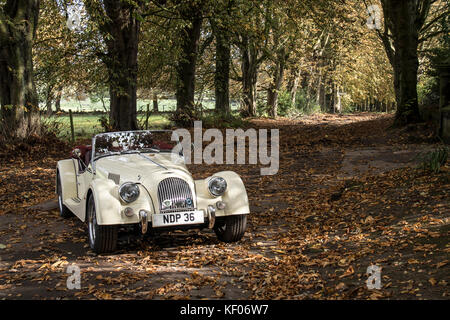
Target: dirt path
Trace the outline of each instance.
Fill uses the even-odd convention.
[[[62,220],[50,202],[44,210],[25,209],[53,198],[54,165],[68,150],[56,152],[45,159],[1,160],[0,179],[2,211],[0,215],[0,299],[175,299],[179,298],[202,299],[368,299],[448,299],[450,205],[449,201],[450,177],[448,165],[440,174],[430,175],[414,168],[414,157],[420,152],[433,148],[426,134],[388,129],[391,119],[386,116],[364,114],[344,116],[311,116],[299,121],[276,120],[254,120],[254,127],[280,128],[280,170],[276,176],[259,176],[259,166],[190,166],[195,178],[200,178],[225,168],[240,173],[247,187],[251,208],[248,229],[242,241],[234,244],[224,244],[217,241],[213,231],[170,232],[141,240],[122,234],[118,251],[113,254],[97,256],[89,250],[85,226],[76,219]],[[75,264],[81,269],[81,290],[68,290],[67,285],[67,267]],[[366,270],[371,264],[381,268],[381,289],[368,290]]]

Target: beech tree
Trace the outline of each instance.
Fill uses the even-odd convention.
[[[9,0],[0,4],[0,79],[1,125],[4,133],[16,138],[23,138],[32,133],[39,133],[40,127],[38,100],[33,72],[32,47],[33,41],[35,37],[38,20],[40,0]]]
[[[110,124],[113,129],[118,130],[133,130],[138,129],[136,115],[137,101],[138,48],[141,16],[140,15],[143,5],[142,1],[108,0],[97,1],[95,0],[85,0],[86,8],[91,18],[97,25],[106,46],[106,54],[100,55],[108,70],[110,97]]]
[[[414,0],[410,1],[394,0],[381,0],[384,16],[384,31],[376,30],[383,42],[388,58],[394,70],[394,86],[397,106],[395,123],[398,125],[403,125],[420,121],[421,117],[419,111],[417,93],[417,80],[419,64],[418,51],[418,47],[420,43],[438,34],[443,31],[438,30],[434,30],[430,33],[430,29],[441,19],[445,19],[448,15],[448,3],[443,7],[436,8],[431,18],[427,21],[433,4],[440,2],[435,0]]]
[[[214,12],[213,16],[210,20],[215,41],[215,72],[214,77],[215,99],[215,110],[219,113],[230,113],[230,100],[229,89],[230,75],[231,53],[231,41],[233,25],[232,13],[235,8],[235,0],[229,1],[219,1]]]
[[[181,29],[179,35],[181,43],[181,55],[176,66],[177,83],[176,86],[176,95],[177,105],[175,118],[179,124],[191,124],[195,117],[195,78],[198,55],[200,34],[203,21],[203,11],[204,1],[189,1],[183,4],[179,9],[179,13],[185,24]]]
[[[239,13],[237,16],[237,23],[240,28],[235,31],[234,43],[239,49],[241,56],[241,76],[239,79],[242,83],[242,105],[243,103],[242,114],[250,116],[256,116],[256,108],[257,86],[258,74],[261,64],[267,59],[268,55],[267,49],[269,40],[270,24],[270,12],[269,8],[265,6],[265,2],[244,1],[240,4]]]

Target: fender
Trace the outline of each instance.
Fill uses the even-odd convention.
[[[139,198],[135,201],[129,204],[120,200],[118,191],[119,186],[109,179],[93,179],[90,185],[88,193],[94,197],[96,212],[97,223],[100,225],[109,225],[139,223],[139,210],[144,209],[154,213],[154,207],[153,202],[146,188],[141,184],[139,184],[140,192]],[[123,210],[127,207],[133,208],[133,214],[130,218],[124,215]],[[86,203],[86,212],[87,210],[87,202]]]
[[[199,209],[207,210],[208,205],[214,205],[218,201],[222,201],[226,203],[226,206],[224,210],[216,210],[216,216],[238,215],[250,213],[248,198],[244,183],[238,174],[232,171],[223,171],[217,173],[212,176],[202,180],[196,180],[195,182],[197,197],[197,205]],[[227,188],[224,194],[218,197],[211,195],[208,189],[208,181],[214,176],[218,176],[225,179],[227,183]]]

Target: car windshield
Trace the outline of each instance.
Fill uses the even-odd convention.
[[[109,155],[113,155],[131,153],[160,152],[170,152],[177,142],[171,140],[172,135],[172,131],[126,131],[122,132],[114,132],[99,134],[94,137],[95,153],[94,157],[96,158]]]

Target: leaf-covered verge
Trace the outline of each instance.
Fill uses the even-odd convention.
[[[67,157],[70,149],[50,144],[36,152],[0,158],[0,298],[11,299],[33,298],[56,299],[242,299],[449,299],[448,279],[449,269],[450,169],[448,163],[442,166],[439,173],[431,173],[417,168],[410,160],[421,151],[434,148],[430,132],[422,128],[417,130],[391,129],[392,116],[362,114],[348,116],[326,115],[309,116],[298,120],[252,120],[252,127],[280,128],[280,170],[276,176],[259,176],[259,166],[249,165],[221,166],[189,166],[195,178],[201,178],[221,169],[233,169],[241,175],[247,188],[252,213],[249,218],[249,227],[242,241],[234,244],[222,244],[207,230],[162,234],[139,241],[125,236],[121,237],[118,251],[110,255],[97,256],[89,250],[85,226],[76,219],[62,220],[56,210],[44,212],[26,210],[29,206],[54,198],[56,160]],[[66,267],[75,262],[81,269],[81,290],[68,290]],[[366,287],[367,267],[374,264],[381,267],[381,290],[370,290]]]

